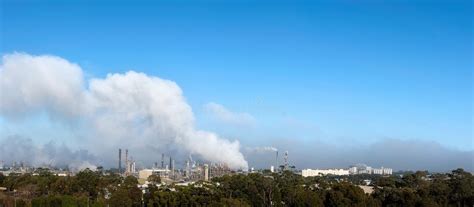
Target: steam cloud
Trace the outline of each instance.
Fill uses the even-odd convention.
[[[264,146],[262,147],[252,147],[254,148],[249,147],[248,146],[247,151],[252,152],[262,153],[267,152],[277,152],[278,150],[277,148],[270,146]]]
[[[84,141],[90,144],[87,148],[96,154],[108,158],[110,162],[116,159],[110,159],[111,154],[115,155],[116,149],[121,146],[136,152],[135,156],[144,159],[152,152],[169,148],[198,155],[203,159],[213,162],[226,163],[233,168],[241,168],[245,169],[249,166],[240,150],[240,142],[223,139],[214,133],[196,129],[192,109],[187,103],[180,88],[175,82],[132,71],[121,74],[110,74],[104,79],[93,78],[86,83],[82,69],[78,65],[56,56],[34,56],[22,53],[3,55],[2,63],[0,67],[0,115],[8,119],[21,119],[39,113],[45,112],[56,120],[64,122],[72,119],[75,125],[89,132]]]

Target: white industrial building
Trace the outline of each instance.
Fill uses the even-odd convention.
[[[357,174],[357,172],[358,174],[357,167],[353,166],[349,168],[349,173],[352,174]]]
[[[346,169],[306,169],[302,170],[302,176],[305,177],[317,176],[326,175],[346,175],[365,174],[386,175],[391,175],[393,170],[390,168],[383,168],[385,167],[377,168],[373,168],[364,164],[358,164]]]
[[[168,177],[170,173],[170,170],[168,169],[142,169],[144,170],[140,170],[138,174],[139,179],[148,179],[148,177],[154,174],[159,176],[162,177]]]
[[[349,175],[349,170],[343,169],[305,169],[303,170],[302,171],[302,176],[304,177],[308,177],[326,175]]]
[[[383,169],[381,168],[379,169],[375,168],[372,170],[373,174],[375,174],[382,175],[383,173]]]
[[[390,168],[386,168],[383,167],[379,168],[373,168],[372,170],[372,174],[383,175],[391,175],[392,173],[392,169]]]
[[[349,169],[350,174],[367,174],[386,175],[391,175],[393,170],[390,168],[383,168],[385,167],[377,168],[373,168],[364,164],[356,164],[358,165],[351,166]]]

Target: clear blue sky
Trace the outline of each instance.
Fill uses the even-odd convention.
[[[258,3],[214,1],[187,2],[183,1],[139,2],[91,1],[80,3],[76,1],[22,1],[6,0],[1,3],[1,54],[17,51],[33,54],[52,54],[80,64],[90,77],[103,77],[108,73],[123,72],[131,69],[175,81],[183,90],[197,117],[198,124],[203,128],[215,130],[228,136],[237,137],[249,145],[258,145],[255,136],[285,136],[286,131],[297,139],[314,139],[333,140],[337,138],[367,142],[385,138],[432,140],[453,148],[473,150],[473,106],[473,10],[472,1],[451,1],[431,3],[427,1],[395,1],[391,3],[356,3],[347,1],[310,3],[306,2],[291,3],[267,1]],[[224,126],[219,128],[206,118],[201,106],[211,101],[221,104],[233,111],[250,113],[259,122],[258,127],[244,132]],[[297,126],[280,127],[280,120],[291,119]]]

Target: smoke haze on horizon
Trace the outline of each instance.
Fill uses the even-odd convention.
[[[447,172],[459,168],[463,168],[467,171],[474,172],[474,151],[464,151],[455,149],[451,149],[433,141],[413,140],[406,140],[390,138],[386,138],[367,144],[356,144],[340,146],[316,140],[303,142],[285,139],[278,139],[274,145],[289,152],[289,163],[301,169],[309,168],[313,169],[317,168],[321,169],[332,168],[347,168],[351,165],[363,163],[373,167],[387,167],[392,168],[396,171],[401,170],[426,170],[434,172]],[[249,167],[268,168],[272,165],[276,165],[275,161],[276,157],[275,151],[271,150],[262,150],[265,148],[258,147],[254,148],[249,148],[243,152],[249,162]],[[283,151],[279,151],[279,165],[283,165]]]

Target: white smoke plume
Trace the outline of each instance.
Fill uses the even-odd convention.
[[[116,159],[110,158],[111,154],[115,155],[117,147],[128,148],[131,152],[135,152],[134,157],[140,159],[150,157],[150,153],[167,148],[194,154],[205,160],[222,163],[226,163],[233,168],[248,168],[247,163],[240,151],[240,145],[238,141],[231,141],[221,138],[212,132],[202,131],[195,128],[194,117],[191,107],[187,104],[181,89],[175,82],[132,71],[121,74],[110,74],[104,79],[96,78],[85,81],[82,69],[77,65],[59,57],[51,56],[34,56],[22,53],[4,55],[0,67],[0,115],[8,119],[20,119],[32,116],[36,113],[45,112],[57,121],[66,120],[75,120],[75,124],[82,129],[89,132],[83,141],[89,144],[88,148],[95,154],[108,158],[102,158],[111,162]]]
[[[246,147],[247,151],[260,153],[269,152],[277,152],[278,150],[277,148],[270,146],[264,146],[262,147]]]

